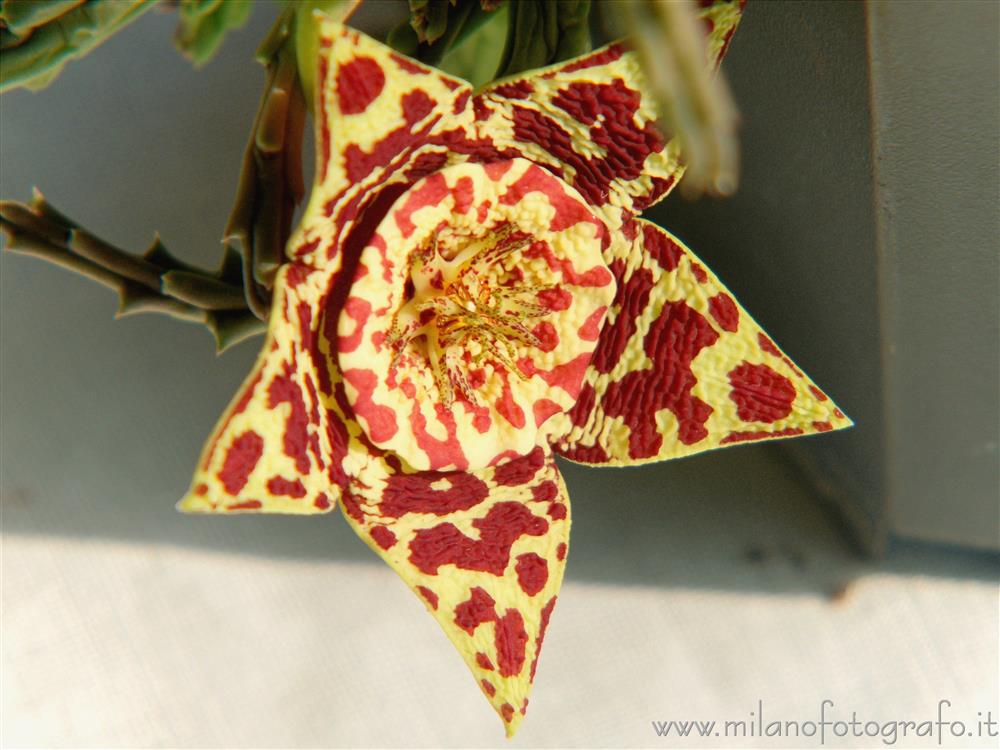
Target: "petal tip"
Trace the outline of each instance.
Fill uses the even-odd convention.
[[[510,740],[513,739],[519,728],[523,717],[515,713],[515,717],[509,722],[504,721],[505,725],[505,731],[506,739]]]
[[[494,708],[504,725],[505,736],[507,740],[513,739],[520,727],[522,722],[525,717],[527,700],[522,700],[521,705],[525,706],[525,710],[519,710],[513,707],[511,703],[505,702],[492,704]]]
[[[831,414],[831,422],[835,430],[839,430],[850,429],[856,426],[854,420],[837,407],[834,407]]]
[[[175,509],[179,512],[187,514],[190,513],[207,513],[214,510],[214,505],[203,496],[190,491],[175,504]]]

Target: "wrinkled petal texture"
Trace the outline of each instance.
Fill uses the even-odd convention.
[[[446,147],[449,141],[467,141],[471,135],[472,116],[467,106],[471,92],[469,84],[401,56],[380,43],[328,19],[321,23],[317,77],[316,116],[316,178],[305,214],[288,245],[289,260],[327,269],[351,258],[351,229],[357,242],[364,242],[375,225],[366,226],[362,220],[377,197],[390,202],[397,194],[392,187],[410,183],[464,156]]]
[[[344,443],[341,425],[326,412],[318,387],[320,380],[312,358],[315,341],[311,311],[319,291],[314,287],[289,285],[289,281],[302,275],[296,267],[288,264],[280,269],[276,281],[267,338],[253,370],[227,409],[205,447],[188,494],[178,504],[179,509],[190,512],[260,512],[305,514],[327,512],[339,497],[339,465]]]
[[[362,255],[339,323],[339,356],[351,406],[374,445],[393,452],[417,470],[484,468],[530,452],[537,444],[537,426],[574,405],[615,287],[601,253],[607,230],[578,194],[548,172],[524,159],[451,166],[418,182],[393,205]]]
[[[652,99],[643,96],[643,74],[637,57],[618,42],[572,61],[491,84],[474,99],[477,129],[488,134],[498,148],[519,149],[525,157],[545,166],[577,189],[595,209],[603,211],[611,229],[618,229],[623,222],[665,197],[683,173],[677,139],[666,139],[656,125],[657,116]],[[699,13],[707,33],[708,66],[717,68],[739,21],[742,1],[703,2]]]
[[[441,138],[464,141],[471,118],[466,106],[471,90],[469,85],[395,54],[384,46],[337,23],[324,21],[321,27],[317,106],[325,116],[317,117],[317,174],[309,203],[288,247],[289,260],[276,277],[267,338],[254,369],[220,420],[206,446],[189,491],[179,504],[181,510],[195,512],[253,512],[312,513],[328,511],[339,495],[351,465],[363,465],[370,452],[346,403],[331,341],[336,341],[336,321],[354,269],[343,265],[351,263],[401,186],[436,170],[448,162],[450,151],[430,143]]]
[[[343,512],[358,534],[401,576],[423,601],[465,660],[484,694],[502,718],[510,736],[523,718],[543,639],[563,576],[569,533],[569,503],[564,484],[548,448],[538,447],[532,453],[497,467],[471,472],[365,472],[344,496]]]
[[[813,382],[786,357],[720,283],[676,238],[650,222],[638,219],[625,229],[635,235],[628,254],[609,263],[618,280],[618,292],[603,330],[580,398],[571,413],[555,418],[552,436],[558,452],[574,461],[599,464],[628,465],[675,458],[736,443],[809,434],[847,427],[852,423]]]

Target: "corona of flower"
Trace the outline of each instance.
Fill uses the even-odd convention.
[[[706,268],[673,237],[636,214],[666,195],[681,173],[676,146],[662,140],[633,55],[616,44],[576,60],[494,84],[474,96],[469,85],[404,57],[340,24],[322,22],[316,94],[317,175],[311,198],[277,277],[267,338],[259,359],[211,437],[181,509],[196,512],[324,513],[339,503],[352,527],[418,594],[464,657],[481,689],[513,733],[525,713],[538,656],[563,574],[569,537],[569,501],[554,455],[589,464],[621,466],[678,457],[734,443],[821,432],[850,425],[846,417],[769,339]],[[719,1],[703,10],[715,66],[739,20],[739,3]]]

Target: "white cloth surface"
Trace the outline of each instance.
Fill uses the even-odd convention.
[[[422,606],[386,568],[352,561],[275,559],[156,544],[15,534],[3,543],[3,747],[93,747],[775,747],[818,746],[793,740],[751,738],[686,740],[656,737],[652,720],[744,720],[763,701],[766,720],[817,720],[823,698],[835,701],[827,715],[877,721],[934,719],[941,699],[952,701],[948,716],[966,720],[997,705],[997,599],[995,582],[875,571],[838,594],[711,590],[589,583],[569,577],[552,622],[528,716],[517,738],[504,745],[501,726],[451,647]],[[997,741],[963,738],[963,746],[992,747]],[[834,746],[872,747],[876,741],[863,738]]]

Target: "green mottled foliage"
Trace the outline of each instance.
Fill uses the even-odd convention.
[[[153,7],[155,0],[0,0],[0,92],[17,86],[36,90],[47,86],[70,60],[84,56],[120,29]]]
[[[178,7],[178,25],[175,37],[175,44],[180,51],[197,66],[204,65],[215,55],[229,31],[242,27],[249,17],[254,4],[249,0],[180,0]]]

